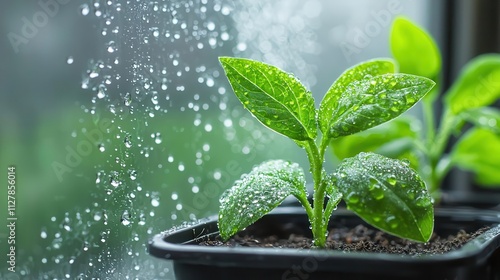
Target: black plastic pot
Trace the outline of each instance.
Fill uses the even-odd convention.
[[[287,279],[291,280],[308,279],[450,279],[500,279],[500,212],[471,209],[464,210],[446,209],[437,209],[435,215],[435,232],[443,236],[456,233],[460,229],[472,231],[485,226],[491,226],[489,230],[457,250],[438,255],[405,256],[392,254],[347,252],[314,249],[310,250],[236,247],[210,247],[196,245],[201,240],[212,239],[219,234],[215,217],[206,220],[194,225],[156,235],[149,243],[149,253],[162,259],[172,260],[177,280],[196,279]],[[309,234],[308,221],[303,209],[296,207],[285,207],[277,209],[249,227],[258,232],[275,234],[285,236],[291,233]],[[335,212],[331,222],[332,226],[339,223],[348,226],[353,226],[364,223],[360,218],[348,211],[340,209]]]
[[[440,205],[447,207],[469,207],[485,209],[500,210],[500,192],[496,191],[484,191],[480,192],[478,191],[474,192],[466,191],[445,191],[442,195],[442,199]]]

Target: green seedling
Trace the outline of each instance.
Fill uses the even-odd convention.
[[[434,111],[439,108],[436,102],[439,96],[441,80],[441,56],[436,43],[428,33],[407,19],[398,16],[393,23],[390,38],[390,45],[393,56],[400,66],[400,72],[422,76],[432,79],[437,85],[422,101],[424,125],[416,125],[420,120],[410,116],[398,119],[358,134],[332,140],[331,146],[337,158],[341,159],[350,157],[362,151],[376,152],[394,158],[411,158],[411,166],[416,169],[426,182],[432,196],[436,199],[440,200],[440,187],[444,178],[452,168],[457,167],[474,172],[478,183],[486,187],[500,187],[500,162],[498,158],[500,151],[500,110],[488,106],[495,103],[500,98],[500,54],[490,54],[478,56],[465,65],[457,79],[442,96],[441,118],[438,123]],[[455,144],[446,152],[447,146],[454,135],[456,139]],[[425,126],[426,130],[418,129]]]
[[[392,159],[373,153],[361,153],[343,160],[334,172],[326,172],[323,165],[325,154],[331,140],[357,133],[391,120],[410,108],[432,89],[435,83],[430,79],[414,75],[395,73],[395,63],[389,59],[377,59],[358,64],[344,72],[329,88],[317,110],[312,95],[298,79],[276,67],[260,62],[246,59],[222,57],[220,61],[234,92],[243,105],[265,126],[291,139],[307,152],[313,181],[313,203],[308,201],[304,171],[297,164],[282,160],[273,160],[262,163],[246,174],[221,196],[220,202],[219,223],[220,236],[225,240],[256,221],[276,207],[288,196],[293,195],[302,204],[309,218],[315,247],[324,247],[330,218],[340,200],[344,199],[348,208],[370,224],[393,235],[422,242],[428,241],[433,231],[433,208],[432,201],[424,182],[406,161]]]

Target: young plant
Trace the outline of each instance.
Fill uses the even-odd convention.
[[[342,198],[350,209],[371,225],[394,235],[413,240],[424,242],[430,238],[433,230],[433,207],[431,198],[423,181],[407,162],[393,159],[372,153],[361,153],[353,157],[344,159],[334,172],[328,173],[323,168],[325,152],[331,140],[360,132],[395,118],[418,102],[435,85],[432,80],[419,76],[395,73],[395,63],[389,59],[378,59],[359,64],[345,71],[331,86],[317,110],[312,95],[294,76],[268,64],[246,59],[222,57],[220,61],[234,92],[244,106],[265,126],[291,139],[306,151],[314,184],[313,204],[308,201],[304,172],[297,164],[282,160],[271,160],[258,165],[249,173],[242,176],[220,199],[219,228],[221,237],[225,240],[256,221],[280,204],[287,197],[293,194],[304,207],[310,222],[315,246],[324,248],[330,216]]]
[[[415,128],[418,121],[410,116],[386,123],[382,126],[340,139],[331,140],[335,155],[340,159],[352,156],[362,151],[371,151],[395,158],[412,158],[412,167],[416,168],[424,178],[431,194],[436,199],[440,199],[440,187],[444,178],[453,167],[458,167],[475,172],[477,182],[485,186],[500,186],[500,162],[497,157],[500,152],[500,110],[488,107],[500,98],[500,54],[481,55],[470,61],[462,70],[459,76],[453,84],[443,95],[442,115],[438,123],[434,113],[441,83],[441,55],[435,42],[429,34],[407,19],[400,17],[393,22],[390,38],[391,51],[402,72],[427,77],[436,82],[437,86],[424,98],[422,103],[425,132]],[[458,136],[456,143],[450,150],[449,154],[445,154],[446,147],[452,136]],[[466,133],[462,134],[464,128],[470,128]],[[472,124],[464,127],[465,123]]]

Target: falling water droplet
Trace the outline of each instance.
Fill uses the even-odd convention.
[[[84,4],[80,6],[80,11],[83,16],[87,16],[89,14],[90,10],[89,6],[87,5],[89,4]]]
[[[151,201],[151,205],[154,207],[158,207],[160,204],[159,199],[155,198],[152,198]]]
[[[137,174],[136,170],[130,170],[130,171],[129,175],[131,180],[136,180],[137,178]]]
[[[156,133],[155,135],[155,139],[154,140],[156,144],[161,144],[162,142],[161,134],[160,133]]]
[[[130,216],[129,212],[126,210],[122,213],[121,220],[122,225],[127,226],[131,225]]]
[[[130,139],[130,136],[128,135],[126,135],[124,139],[124,143],[126,148],[130,148],[132,147],[132,143]]]
[[[103,218],[102,217],[100,212],[96,212],[93,217],[93,218],[95,221],[99,221]]]
[[[75,59],[71,56],[68,57],[66,62],[68,63],[66,64],[73,64],[74,60]]]
[[[132,102],[132,98],[130,93],[128,92],[127,92],[124,97],[124,105],[128,107],[129,106],[130,106]]]
[[[178,194],[175,192],[174,191],[171,195],[171,199],[175,201],[176,200],[178,199]]]
[[[96,179],[96,184],[99,184],[101,181],[101,172],[97,172]]]
[[[113,172],[113,173],[110,177],[110,184],[115,188],[116,188],[121,185],[121,183],[118,179],[118,177],[117,179],[118,175],[117,172]]]
[[[151,28],[153,36],[153,37],[158,38],[160,34],[160,33],[157,27],[153,27]]]
[[[114,53],[116,50],[116,46],[114,41],[109,41],[107,44],[107,51],[110,53]]]

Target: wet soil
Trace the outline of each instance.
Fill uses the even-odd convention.
[[[326,248],[330,250],[371,252],[411,255],[432,254],[440,254],[460,248],[470,240],[485,232],[489,228],[482,228],[476,231],[468,232],[461,230],[453,234],[445,236],[440,236],[434,233],[429,242],[425,243],[415,242],[393,236],[378,230],[361,225],[351,228],[344,227],[331,229],[328,234]],[[291,234],[286,238],[278,237],[277,235],[261,236],[253,234],[250,232],[243,231],[224,243],[219,239],[202,241],[198,245],[208,246],[249,247],[280,248],[291,248],[308,249],[312,247],[312,239],[306,236],[301,235]]]

